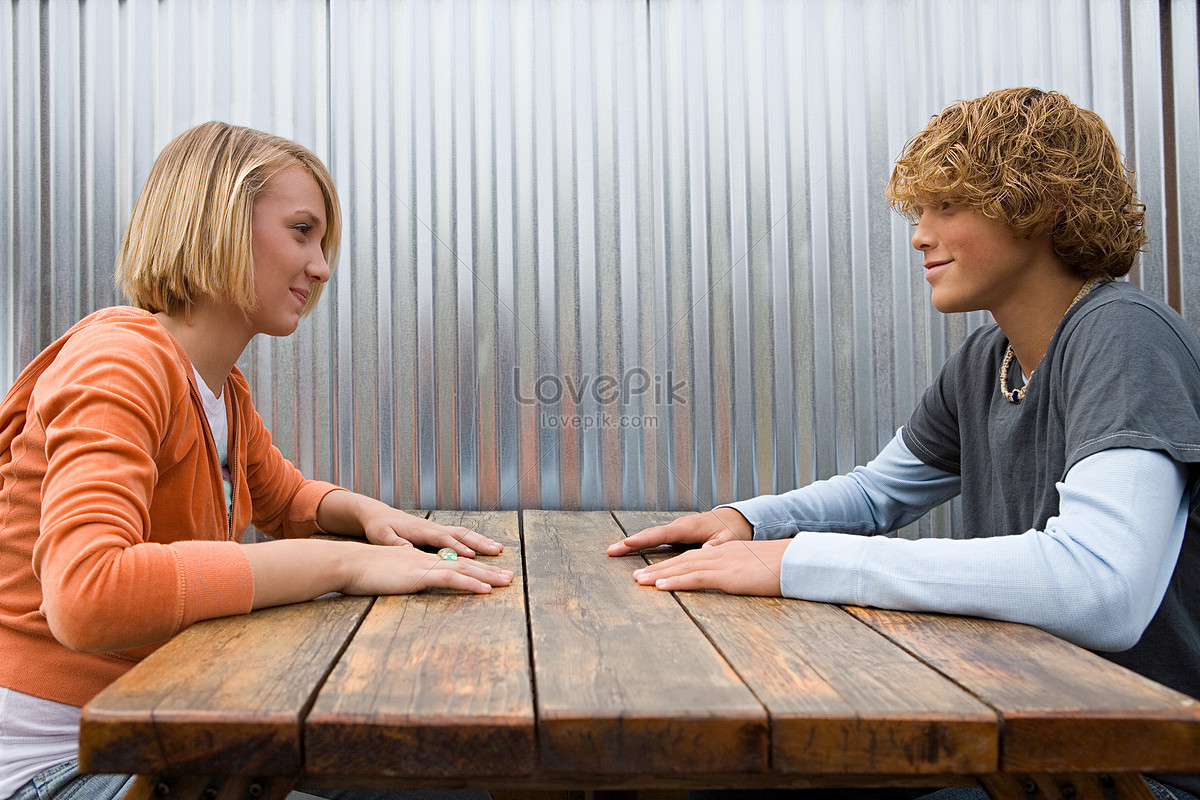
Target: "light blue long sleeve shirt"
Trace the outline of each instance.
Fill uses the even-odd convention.
[[[780,575],[783,596],[833,603],[970,615],[1030,624],[1090,649],[1118,651],[1134,646],[1153,617],[1170,581],[1183,539],[1189,508],[1186,468],[1159,451],[1124,448],[1107,450],[1080,460],[1056,486],[1060,497],[1059,514],[1049,519],[1044,530],[1031,529],[1019,535],[969,539],[930,538],[910,540],[884,535],[912,522],[958,493],[960,477],[926,465],[912,454],[898,433],[873,461],[848,473],[780,495],[767,495],[731,504],[753,525],[755,540],[794,537],[784,556]]]

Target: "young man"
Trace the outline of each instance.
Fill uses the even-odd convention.
[[[639,532],[609,547],[613,556],[664,543],[704,543],[704,547],[634,572],[637,582],[664,590],[713,588],[731,592],[1005,619],[1038,626],[1187,694],[1200,697],[1200,509],[1192,503],[1200,459],[1200,343],[1176,312],[1120,279],[1145,243],[1144,212],[1112,137],[1100,118],[1060,95],[1021,87],[950,105],[905,146],[886,190],[891,204],[915,224],[912,245],[921,252],[934,306],[945,313],[987,309],[997,323],[977,329],[947,362],[907,423],[873,461],[851,472],[781,495],[754,498]],[[957,494],[962,497],[964,539],[907,540],[886,536]],[[1158,776],[1173,786],[1200,795],[1200,776]]]

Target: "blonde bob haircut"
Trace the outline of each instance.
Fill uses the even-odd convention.
[[[331,176],[321,160],[305,147],[284,138],[220,122],[207,122],[181,133],[164,148],[155,161],[133,211],[117,260],[115,276],[118,286],[136,306],[155,313],[186,314],[201,296],[230,300],[248,314],[257,304],[251,241],[252,215],[255,200],[279,171],[298,164],[306,168],[316,182],[324,199],[326,227],[320,246],[332,271],[341,237],[340,205]],[[302,312],[308,314],[319,299],[323,284],[315,285]]]
[[[884,192],[893,208],[913,222],[920,218],[921,206],[949,199],[1011,226],[1016,236],[1025,238],[1049,234],[1055,256],[1081,277],[1113,279],[1129,273],[1137,253],[1146,246],[1145,209],[1136,196],[1133,173],[1125,167],[1110,131],[1095,112],[1077,107],[1064,95],[1030,88],[1014,88],[992,92],[980,98],[949,105],[906,144]]]

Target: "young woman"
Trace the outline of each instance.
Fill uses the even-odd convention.
[[[305,480],[272,444],[235,362],[255,334],[287,336],[315,304],[330,273],[341,231],[339,203],[328,170],[311,152],[293,142],[249,129],[213,122],[186,131],[163,149],[136,204],[115,269],[119,284],[136,306],[101,310],[78,323],[25,369],[0,406],[0,798],[119,797],[127,788],[123,776],[78,776],[76,759],[79,711],[84,703],[158,645],[197,620],[310,599],[331,591],[353,594],[407,593],[437,586],[482,593],[511,582],[512,573],[465,557],[500,553],[502,545],[464,528],[440,526],[327,483]],[[243,546],[239,537],[251,522],[277,540]],[[304,538],[320,530],[364,537],[365,543]],[[405,545],[451,547],[445,559]]]
[[[668,542],[702,542],[705,546],[635,572],[637,582],[664,590],[706,588],[907,610],[947,612],[1008,620],[1039,626],[1189,695],[1200,697],[1200,511],[1194,500],[1200,450],[1200,343],[1176,312],[1120,279],[1145,243],[1144,213],[1110,132],[1094,113],[1077,107],[1061,94],[1014,88],[950,106],[906,145],[886,190],[892,205],[916,224],[911,245],[921,252],[934,306],[945,313],[987,309],[997,323],[977,329],[947,362],[908,422],[875,459],[855,471],[778,496],[758,497],[639,532],[609,547],[612,556]],[[961,496],[964,539],[906,540],[887,536],[955,495]],[[1200,794],[1200,776],[1161,776],[1178,798]]]

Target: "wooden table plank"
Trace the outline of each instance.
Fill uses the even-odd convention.
[[[188,628],[94,698],[82,711],[80,758],[82,771],[95,773],[186,772],[250,776],[295,774],[301,767],[301,721],[329,668],[372,603],[370,598],[328,597],[301,604],[257,611],[253,614],[204,621]]]
[[[522,513],[527,565],[530,624],[537,697],[540,753],[542,768],[603,774],[660,775],[754,771],[767,767],[767,718],[760,704],[668,593],[649,594],[632,580],[630,572],[644,563],[640,557],[608,558],[603,549],[622,533],[608,512],[527,511]]]
[[[677,592],[677,598],[765,706],[771,718],[771,765],[777,772],[828,775],[843,773],[906,775],[976,774],[995,770],[999,761],[999,720],[991,709],[836,606],[777,598],[736,597],[713,592]],[[628,533],[671,521],[673,512],[619,512],[613,514]],[[646,554],[649,561],[659,561],[676,553],[658,551]]]
[[[1130,771],[1157,772],[1200,772],[1200,703],[1031,626],[966,618],[853,608],[848,610],[997,709],[1003,720],[1001,770],[1020,773]]]
[[[306,785],[338,786],[338,778],[384,778],[414,776],[438,778],[527,775],[535,769],[536,752],[521,548],[517,512],[434,512],[432,518],[445,524],[462,524],[505,544],[505,552],[499,557],[482,559],[514,570],[514,583],[484,596],[455,592],[429,591],[413,595],[379,598],[317,698],[305,726]]]

